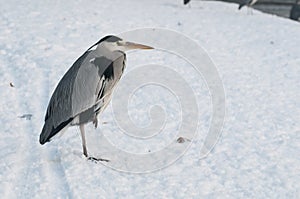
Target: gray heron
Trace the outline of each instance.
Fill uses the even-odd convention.
[[[240,10],[241,8],[245,6],[251,7],[259,0],[242,0],[239,5],[238,9]]]
[[[79,57],[61,79],[53,93],[48,106],[45,117],[45,121],[39,140],[42,145],[50,141],[52,137],[68,127],[74,125],[78,125],[81,133],[83,152],[84,156],[88,157],[85,135],[84,125],[92,121],[96,129],[98,124],[97,116],[106,108],[110,101],[113,90],[119,81],[123,73],[125,67],[126,57],[125,51],[136,49],[153,49],[152,47],[140,44],[125,41],[118,37],[110,35],[103,38],[93,45]]]

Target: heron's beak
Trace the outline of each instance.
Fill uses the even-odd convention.
[[[130,42],[120,41],[119,43],[118,41],[118,45],[122,46],[129,50],[134,49],[154,49],[154,48],[146,45]]]

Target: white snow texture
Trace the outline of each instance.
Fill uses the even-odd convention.
[[[300,116],[300,23],[255,11],[250,16],[246,9],[238,11],[237,4],[216,2],[192,1],[190,6],[184,6],[181,0],[79,0],[53,1],[22,0],[1,1],[0,12],[0,187],[0,198],[300,198],[300,192]],[[82,154],[80,134],[78,127],[70,127],[63,135],[42,146],[37,142],[44,122],[45,112],[52,93],[65,72],[86,49],[105,35],[113,34],[117,35],[125,31],[144,27],[165,28],[179,32],[192,39],[205,49],[216,66],[223,83],[226,99],[226,115],[222,133],[215,147],[207,157],[199,159],[199,151],[209,127],[211,119],[211,97],[203,77],[194,75],[193,71],[167,53],[162,51],[128,53],[125,74],[140,64],[147,64],[149,60],[166,65],[174,64],[174,68],[188,81],[195,92],[199,113],[198,131],[186,153],[174,163],[167,167],[153,172],[137,174],[118,171],[110,168],[109,163],[97,164],[87,160]],[[132,137],[121,133],[113,117],[111,105],[100,117],[98,129],[94,129],[92,123],[86,126],[87,145],[91,153],[114,161],[117,157],[112,157],[99,142],[106,137],[115,145],[124,150],[134,153],[150,153],[161,149],[176,138],[177,121],[180,116],[178,102],[170,92],[150,86],[135,93],[130,100],[129,107],[129,115],[136,124],[143,126],[149,124],[149,115],[144,110],[154,103],[164,106],[164,111],[171,116],[166,121],[166,132],[159,134],[148,140],[131,141]],[[139,162],[139,167],[147,166]],[[33,114],[29,118],[26,114]]]

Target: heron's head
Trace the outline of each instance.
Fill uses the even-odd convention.
[[[146,45],[126,41],[116,36],[110,35],[103,38],[99,41],[99,45],[102,47],[106,48],[111,51],[123,51],[123,52],[136,49],[152,49],[154,48]]]

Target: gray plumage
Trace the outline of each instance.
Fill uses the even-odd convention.
[[[140,44],[136,44],[128,42],[124,42],[119,38],[115,36],[107,36],[99,41],[88,49],[72,66],[66,73],[58,84],[50,100],[46,113],[44,126],[40,135],[40,143],[43,144],[47,142],[64,128],[70,125],[80,125],[84,155],[87,156],[87,152],[85,144],[84,130],[83,125],[92,121],[97,128],[97,117],[106,107],[109,103],[114,88],[122,76],[125,67],[126,55],[121,49],[127,50],[136,48],[145,49],[151,49],[151,47],[145,46]]]

